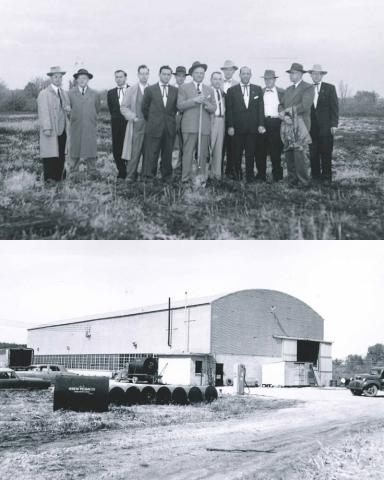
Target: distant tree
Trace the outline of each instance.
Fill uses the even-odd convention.
[[[0,342],[0,348],[4,349],[5,348],[24,348],[28,345],[24,344],[21,344],[5,342]]]
[[[342,104],[344,104],[349,94],[349,88],[347,84],[342,81],[340,81],[339,86],[339,97]]]
[[[372,91],[373,92],[367,91],[359,91],[355,94],[354,98],[357,103],[363,107],[368,109],[376,106],[377,102],[378,102],[379,96],[376,92]]]
[[[24,87],[24,91],[27,96],[27,97],[31,97],[35,99],[37,99],[38,95],[39,95],[40,91],[47,87],[50,83],[50,79],[45,79],[41,77],[35,77],[35,78],[28,82],[28,84]]]
[[[368,347],[367,358],[368,362],[372,365],[384,365],[384,344],[379,343],[372,346]]]

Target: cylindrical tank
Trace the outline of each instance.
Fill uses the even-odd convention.
[[[108,377],[84,376],[77,375],[71,376],[58,376],[54,389],[54,393],[53,408],[55,411],[59,409],[78,411],[88,411],[103,412],[108,411],[109,401],[109,381]]]
[[[162,386],[157,390],[156,395],[156,403],[159,404],[163,405],[171,403],[172,394],[169,388],[165,386]]]
[[[128,365],[128,375],[136,374],[140,374],[155,375],[158,369],[158,363],[156,358],[150,357],[144,358],[139,358],[131,360]]]

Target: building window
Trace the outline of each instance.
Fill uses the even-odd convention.
[[[202,374],[202,362],[201,360],[197,360],[196,362],[195,360],[195,374]]]

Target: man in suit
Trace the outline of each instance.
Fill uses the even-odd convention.
[[[293,63],[288,71],[292,84],[285,92],[283,100],[283,109],[280,113],[280,117],[284,122],[286,117],[289,117],[291,108],[295,107],[298,117],[302,119],[305,128],[309,133],[311,126],[311,109],[314,98],[314,90],[313,85],[303,81],[303,76],[306,72],[301,64],[297,63]],[[308,167],[308,155],[307,151],[308,147],[299,146],[286,150],[285,155],[287,166],[289,183],[293,185],[299,183],[305,186],[309,184]]]
[[[46,88],[40,92],[37,100],[40,129],[40,155],[43,163],[44,181],[52,180],[57,182],[65,178],[65,160],[68,122],[67,115],[70,111],[69,100],[67,93],[62,88],[62,82],[65,72],[58,66],[52,68],[47,74],[51,80],[51,84]]]
[[[158,161],[159,155],[161,152],[161,163],[160,167],[162,180],[170,180],[172,176],[172,155],[176,132],[176,124],[177,102],[178,90],[173,86],[169,85],[172,75],[172,69],[168,66],[161,66],[159,73],[159,82],[147,88],[144,94],[142,106],[143,115],[146,122],[145,135],[145,152],[143,166],[143,177],[147,179],[152,179],[157,176]]]
[[[241,180],[242,176],[242,170],[241,166],[243,153],[245,150],[246,168],[246,181],[250,183],[256,180],[265,181],[266,174],[262,164],[261,137],[265,132],[265,127],[263,93],[261,87],[250,83],[252,72],[249,67],[245,66],[240,69],[240,84],[234,86],[228,89],[226,100],[226,121],[228,134],[234,138],[234,175],[235,179]],[[254,166],[256,160],[257,176],[254,176]]]
[[[261,137],[263,150],[261,160],[262,170],[266,172],[267,159],[267,155],[270,155],[272,166],[272,173],[273,181],[277,182],[283,179],[283,170],[281,162],[281,158],[283,147],[280,134],[281,120],[278,115],[283,102],[284,90],[276,86],[276,81],[277,77],[274,70],[265,70],[264,77],[265,87],[263,91],[264,95],[264,103],[265,123],[266,133]]]
[[[311,128],[310,132],[312,140],[310,147],[311,175],[314,180],[332,181],[332,157],[334,138],[338,125],[339,115],[339,110],[338,99],[335,86],[322,81],[327,72],[322,69],[321,65],[314,65],[312,69],[308,71],[312,78],[314,84],[315,94],[314,101],[311,110]]]
[[[225,104],[224,93],[222,89],[223,81],[221,72],[213,72],[211,76],[211,85],[214,91],[217,107],[214,113],[211,117],[211,149],[210,176],[211,179],[220,180],[222,176],[222,170],[223,150],[225,130]]]
[[[223,160],[222,164],[224,165],[224,158],[226,155],[226,163],[225,174],[230,178],[234,178],[234,141],[233,137],[229,136],[226,129],[224,140],[223,155]],[[233,77],[238,68],[235,63],[231,60],[226,60],[221,68],[224,76],[223,86],[222,86],[225,96],[229,88],[238,84],[239,82],[233,79]]]
[[[181,170],[183,147],[183,139],[181,129],[181,125],[182,113],[178,110],[176,117],[176,133],[175,144],[174,148],[178,151],[178,155],[176,163],[174,166],[174,170],[181,174]],[[187,76],[189,76],[186,70],[186,67],[182,66],[178,66],[173,74],[175,78],[175,87],[178,88],[184,84]]]
[[[125,71],[121,70],[117,70],[115,73],[115,80],[117,87],[108,91],[107,96],[107,101],[111,119],[112,141],[113,154],[118,173],[117,178],[122,179],[126,179],[126,162],[122,158],[122,153],[124,142],[127,121],[121,113],[120,109],[124,96],[129,85],[127,85],[127,75]]]
[[[77,85],[69,91],[69,96],[71,109],[70,132],[70,154],[71,160],[70,173],[75,176],[78,174],[81,159],[85,162],[87,168],[88,174],[92,179],[96,174],[97,148],[97,115],[100,109],[100,99],[98,93],[87,86],[89,82],[94,76],[85,69],[80,69],[74,75]]]
[[[125,119],[128,121],[125,134],[122,157],[127,163],[127,181],[132,182],[137,181],[138,169],[140,160],[144,153],[145,120],[142,110],[142,104],[145,90],[148,86],[149,68],[145,65],[138,66],[138,83],[128,88],[123,99],[120,110]]]
[[[205,185],[207,178],[207,161],[209,157],[209,145],[211,129],[211,116],[216,110],[216,104],[213,91],[211,87],[203,84],[205,73],[207,69],[207,65],[197,61],[190,66],[189,73],[192,77],[192,82],[183,85],[179,88],[179,92],[177,106],[183,115],[181,123],[183,137],[182,182],[187,183],[195,179],[197,184]],[[195,176],[193,173],[193,164],[195,156],[195,152],[197,152],[197,171]]]

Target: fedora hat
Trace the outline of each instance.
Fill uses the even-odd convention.
[[[286,71],[286,73],[290,73],[294,71],[297,71],[303,73],[308,73],[303,69],[303,65],[302,65],[298,63],[292,63],[292,64],[289,70]]]
[[[53,66],[55,67],[51,67],[49,73],[48,71],[47,76],[53,76],[55,74],[60,74],[65,75],[66,73],[62,68],[58,66]]]
[[[206,71],[208,67],[207,64],[204,64],[198,61],[194,61],[190,69],[189,70],[189,75],[191,75],[196,68],[202,68]]]
[[[178,66],[173,74],[174,75],[182,75],[187,76],[190,74],[186,72],[186,67],[182,66]]]
[[[313,72],[317,72],[323,74],[323,75],[327,74],[327,71],[322,70],[322,66],[319,64],[313,64],[315,65],[311,68],[313,69],[308,70],[308,73],[312,74]]]
[[[221,68],[221,70],[228,69],[238,70],[238,68],[232,60],[226,60]]]
[[[73,76],[76,80],[80,75],[87,75],[91,80],[93,77],[93,75],[87,71],[88,70],[81,68],[83,69],[79,69],[78,72],[73,75]]]
[[[263,77],[260,78],[269,79],[275,79],[279,77],[276,75],[274,70],[265,70]]]

